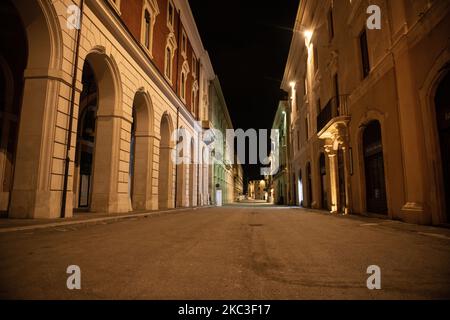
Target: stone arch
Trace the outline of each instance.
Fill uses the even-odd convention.
[[[107,116],[122,116],[126,118],[122,109],[122,82],[119,68],[113,56],[107,53],[105,48],[102,46],[94,46],[87,54],[84,58],[84,62],[88,61],[94,70],[95,75],[99,83],[99,90],[103,93],[98,97],[102,100],[99,102],[98,117]],[[132,119],[126,119],[131,123]]]
[[[358,170],[357,171],[359,175],[358,179],[359,183],[359,198],[362,213],[368,213],[367,202],[366,177],[366,166],[364,154],[364,133],[366,128],[370,123],[375,122],[379,123],[381,132],[381,139],[383,143],[383,163],[385,180],[386,200],[389,218],[393,218],[391,210],[392,206],[389,194],[390,185],[388,180],[389,174],[389,167],[387,161],[389,155],[386,147],[385,146],[385,137],[386,127],[385,114],[381,111],[377,109],[372,109],[365,113],[359,123],[358,130],[356,133],[357,145],[358,150],[356,154]]]
[[[364,160],[364,171],[362,171],[362,175],[364,175],[365,187],[362,191],[363,193],[365,189],[365,203],[366,211],[371,213],[388,214],[387,196],[384,155],[383,150],[385,149],[383,145],[381,123],[377,120],[371,120],[365,124],[361,131],[362,131],[362,146],[363,152],[361,155]]]
[[[91,160],[91,174],[87,183],[89,187],[89,201],[85,202],[85,209],[94,212],[103,212],[107,213],[118,212],[125,212],[129,210],[129,196],[126,188],[128,181],[119,178],[120,157],[120,138],[122,127],[123,118],[119,117],[121,113],[121,85],[119,72],[112,58],[99,48],[94,48],[86,56],[81,77],[85,77],[86,72],[92,72],[95,83],[95,102],[87,101],[91,94],[86,83],[84,83],[79,106],[79,116],[81,116],[85,107],[91,104],[96,106],[92,109],[95,113],[93,126],[95,133],[91,140],[94,140],[90,156],[85,155],[86,162],[80,162],[75,174],[77,178],[77,171],[84,167],[88,168]],[[87,187],[82,185],[84,177],[81,170],[79,174],[80,179],[74,179],[74,183],[79,183],[79,192],[85,192]],[[84,151],[80,148],[77,152],[77,156],[82,156],[78,153]],[[76,204],[77,197],[75,200],[75,207],[79,207],[80,203]]]
[[[133,210],[151,210],[156,207],[153,202],[152,189],[153,181],[153,150],[155,141],[154,128],[153,104],[150,95],[146,92],[144,88],[140,88],[136,93],[133,100],[133,122],[131,126],[130,155],[130,167],[129,192]]]
[[[160,126],[160,148],[158,184],[158,199],[159,209],[166,209],[174,207],[173,198],[174,181],[173,180],[173,163],[171,153],[174,147],[172,140],[171,142],[172,133],[174,129],[170,115],[168,113],[164,113],[161,119]]]
[[[34,76],[37,71],[38,73],[45,72],[54,73],[61,70],[63,57],[63,38],[59,20],[53,4],[51,0],[16,0],[11,1],[16,8],[22,19],[24,27],[28,36],[28,48],[33,54],[28,56],[27,68]]]
[[[51,170],[54,145],[48,141],[53,141],[59,93],[59,89],[63,82],[62,67],[63,38],[59,20],[52,2],[48,0],[16,0],[12,1],[2,1],[2,6],[13,6],[15,10],[14,15],[19,17],[21,24],[20,28],[10,27],[16,31],[22,29],[26,38],[25,42],[26,60],[21,76],[21,83],[15,88],[21,91],[20,112],[20,122],[17,126],[16,150],[14,160],[14,176],[9,211],[9,216],[16,218],[54,218],[59,216],[61,205],[61,191],[62,187],[53,180]],[[20,54],[17,38],[7,44],[14,43],[11,53]]]
[[[421,110],[421,118],[423,122],[424,134],[427,140],[425,144],[426,156],[426,176],[428,189],[427,198],[431,213],[431,219],[433,224],[441,224],[449,221],[445,213],[447,211],[445,197],[446,196],[445,183],[442,178],[444,174],[440,144],[439,132],[437,122],[437,118],[435,101],[435,97],[439,86],[450,70],[450,48],[448,45],[441,53],[436,60],[425,79],[419,91]]]

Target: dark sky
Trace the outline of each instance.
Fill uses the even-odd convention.
[[[210,56],[214,69],[220,80],[231,118],[235,129],[270,129],[272,124],[279,100],[285,96],[280,87],[292,37],[292,31],[295,21],[299,0],[280,0],[267,2],[258,0],[229,0],[225,1],[207,0],[189,0],[204,45]],[[247,179],[259,179],[259,166],[244,166]]]

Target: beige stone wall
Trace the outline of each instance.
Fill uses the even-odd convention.
[[[144,190],[143,209],[150,210],[158,209],[158,184],[160,133],[160,123],[164,114],[169,118],[173,129],[177,126],[186,128],[196,140],[200,129],[189,112],[184,112],[182,104],[152,64],[148,61],[111,12],[102,2],[86,1],[81,36],[78,66],[78,76],[72,134],[71,163],[68,182],[67,217],[71,217],[77,191],[73,189],[74,165],[78,120],[78,105],[82,88],[81,80],[84,64],[87,59],[92,65],[99,84],[100,101],[97,116],[97,131],[94,161],[93,194],[91,211],[111,213],[132,211],[133,207],[129,194],[129,163],[133,102],[137,93],[144,93],[148,99],[147,121],[150,128],[146,134],[147,149],[142,152],[149,159],[146,186],[148,191]],[[30,46],[30,63],[25,75],[26,79],[17,160],[17,166],[10,212],[10,217],[29,218],[59,218],[64,176],[64,163],[69,122],[71,91],[70,87],[73,72],[76,31],[66,28],[67,7],[74,1],[64,0],[36,0],[34,6],[41,11],[43,27],[39,30],[28,30],[28,37],[47,37],[47,42]],[[203,196],[197,204],[197,170],[194,170],[193,196],[189,186],[189,171],[185,172],[180,193],[184,194],[185,199],[196,199],[193,203],[186,201],[182,206],[207,204]],[[32,59],[47,54],[42,47],[46,44],[49,48],[50,63],[45,58],[34,63],[39,66],[34,67]],[[167,179],[171,182],[170,189],[175,190],[175,166]],[[174,192],[170,192],[169,207],[174,205]],[[18,3],[19,10],[27,10],[26,4]],[[203,183],[203,194],[208,193]],[[204,178],[206,170],[200,170]]]
[[[328,14],[332,1],[306,1],[301,3],[297,25],[299,32],[294,36],[285,74],[283,88],[291,93],[293,100],[291,131],[292,181],[297,180],[302,172],[304,199],[308,198],[306,180],[306,165],[311,162],[312,178],[312,202],[305,205],[320,209],[321,197],[319,165],[320,153],[328,151],[326,166],[328,190],[335,189],[332,178],[335,155],[338,145],[344,148],[346,177],[348,194],[346,213],[367,213],[364,158],[362,136],[366,125],[375,119],[381,126],[387,197],[388,217],[416,223],[437,224],[446,222],[443,206],[442,174],[437,141],[433,97],[433,90],[442,74],[442,67],[449,62],[449,20],[450,4],[445,1],[411,1],[407,0],[391,1],[371,1],[333,2],[334,37],[330,39],[328,25]],[[369,57],[371,71],[367,78],[363,78],[361,68],[361,57],[358,38],[365,25],[368,16],[366,10],[369,4],[377,4],[382,10],[382,30],[367,30]],[[346,95],[346,113],[330,122],[322,133],[317,126],[317,116],[334,94],[333,76],[338,73],[340,95]],[[303,34],[306,29],[313,32],[311,43],[307,48]],[[328,192],[328,204],[334,203],[332,192]],[[318,70],[315,69],[315,49],[318,53]],[[298,131],[300,135],[300,147],[296,139]],[[295,81],[295,91],[289,86]]]

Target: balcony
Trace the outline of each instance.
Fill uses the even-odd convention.
[[[321,111],[317,118],[317,133],[321,132],[333,119],[341,117],[345,117],[349,115],[347,101],[348,103],[348,95],[342,95],[337,97],[333,97]]]

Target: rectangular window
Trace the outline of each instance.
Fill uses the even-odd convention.
[[[367,35],[366,29],[364,29],[362,33],[360,35],[359,40],[361,55],[363,78],[365,78],[369,75],[370,71],[370,65],[368,48]]]
[[[166,67],[165,74],[168,79],[171,80],[171,71],[172,55],[171,50],[172,49],[168,48],[166,50]]]
[[[339,83],[338,74],[336,73],[333,78],[333,82],[335,98],[336,107],[339,114],[340,114],[340,94]]]
[[[192,70],[194,77],[196,76],[197,72],[197,61],[195,56],[193,53],[192,60]]]
[[[306,141],[310,140],[309,139],[309,115],[307,115],[307,117],[305,119],[305,133]]]
[[[168,6],[168,24],[169,26],[174,27],[174,6],[172,2],[173,1],[169,1]]]
[[[182,72],[181,77],[181,96],[183,100],[186,98],[186,78],[184,72]]]
[[[183,29],[182,36],[182,53],[186,55],[187,53],[187,37]]]
[[[335,32],[334,29],[334,20],[332,8],[330,8],[328,14],[328,24],[329,36],[330,42],[334,37]]]
[[[144,33],[145,31],[144,40],[145,48],[150,49],[150,41],[151,23],[151,16],[148,10],[145,10],[145,19],[144,24],[145,22],[145,28]]]

